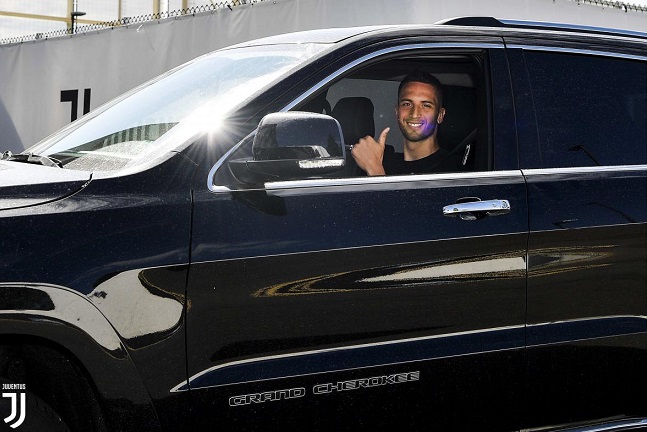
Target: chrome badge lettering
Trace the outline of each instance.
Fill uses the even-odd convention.
[[[361,388],[369,388],[387,385],[399,384],[407,382],[418,381],[420,378],[420,374],[419,370],[414,372],[411,372],[380,376],[362,379],[343,381],[335,383],[330,383],[315,385],[313,388],[313,394],[326,394],[336,392],[360,389]]]
[[[305,396],[306,392],[305,388],[293,388],[289,389],[258,393],[249,394],[230,397],[229,402],[229,406],[239,406],[262,403],[270,401],[276,401],[299,398]]]
[[[378,376],[367,378],[343,381],[314,385],[312,389],[313,395],[321,395],[330,394],[336,392],[355,390],[365,388],[372,388],[418,381],[420,380],[420,371],[409,372]],[[306,389],[302,387],[296,388],[234,396],[229,398],[229,406],[233,407],[264,403],[271,401],[277,401],[300,398],[306,396]]]

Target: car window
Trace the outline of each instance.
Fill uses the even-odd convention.
[[[539,134],[541,162],[544,168],[646,164],[647,160],[647,64],[641,61],[561,53],[526,51],[525,55],[530,78]]]
[[[488,136],[487,130],[477,131],[477,105],[485,105],[485,94],[478,84],[482,81],[484,53],[459,55],[415,56],[389,60],[369,65],[334,83],[314,98],[294,109],[319,112],[323,106],[340,123],[347,150],[367,134],[377,139],[385,128],[390,128],[385,153],[403,154],[403,137],[398,124],[395,107],[398,103],[398,90],[401,80],[412,72],[425,71],[440,81],[443,88],[443,106],[445,110],[444,120],[438,127],[438,145],[447,152],[445,157],[457,160],[457,167],[451,171],[471,171],[488,168],[482,165],[476,166],[475,145],[487,146]],[[347,154],[347,168],[335,176],[359,176],[366,175],[360,170],[356,170],[352,156]]]
[[[488,124],[489,108],[486,72],[487,52],[480,50],[470,52],[414,55],[410,54],[398,58],[378,59],[354,69],[315,91],[293,107],[292,111],[326,114],[339,122],[345,146],[345,166],[337,171],[307,178],[342,178],[365,177],[366,173],[359,169],[351,153],[351,148],[361,137],[370,136],[376,139],[385,128],[390,128],[385,152],[402,159],[404,139],[397,120],[398,89],[402,79],[411,72],[423,71],[438,79],[442,85],[445,116],[438,128],[438,142],[443,155],[439,163],[451,169],[400,174],[428,174],[438,172],[486,171],[491,169],[491,129]],[[229,156],[228,161],[253,160],[253,136],[249,136]],[[229,185],[244,181],[229,169],[225,168],[215,174],[215,185]]]
[[[324,49],[327,45],[303,44],[287,44],[224,49],[202,57],[185,65],[102,108],[28,150],[33,153],[49,156],[61,161],[63,168],[90,171],[115,171],[144,162],[162,149],[166,145],[176,146],[190,137],[215,127],[221,118],[241,104],[249,97],[297,65],[306,61]]]

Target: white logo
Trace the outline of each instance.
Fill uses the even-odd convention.
[[[24,422],[26,415],[26,393],[2,393],[2,398],[11,398],[11,413],[8,417],[4,418],[4,422],[11,425],[9,426],[14,429],[18,427]],[[18,395],[20,395],[20,408],[18,408]],[[19,418],[16,420],[17,416]]]

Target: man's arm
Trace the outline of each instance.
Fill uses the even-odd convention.
[[[386,143],[386,139],[390,128],[387,128],[382,131],[377,142],[371,135],[360,139],[353,147],[351,153],[359,168],[363,170],[370,176],[385,175],[383,164],[384,151]]]

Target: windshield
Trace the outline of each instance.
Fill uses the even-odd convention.
[[[310,58],[325,48],[323,44],[288,44],[267,46],[247,47],[219,51],[200,58],[159,79],[154,80],[137,91],[81,119],[68,128],[32,147],[27,152],[54,158],[65,168],[88,171],[113,171],[137,165],[168,145],[178,146],[198,133],[215,127],[220,119],[252,95],[297,65]]]

